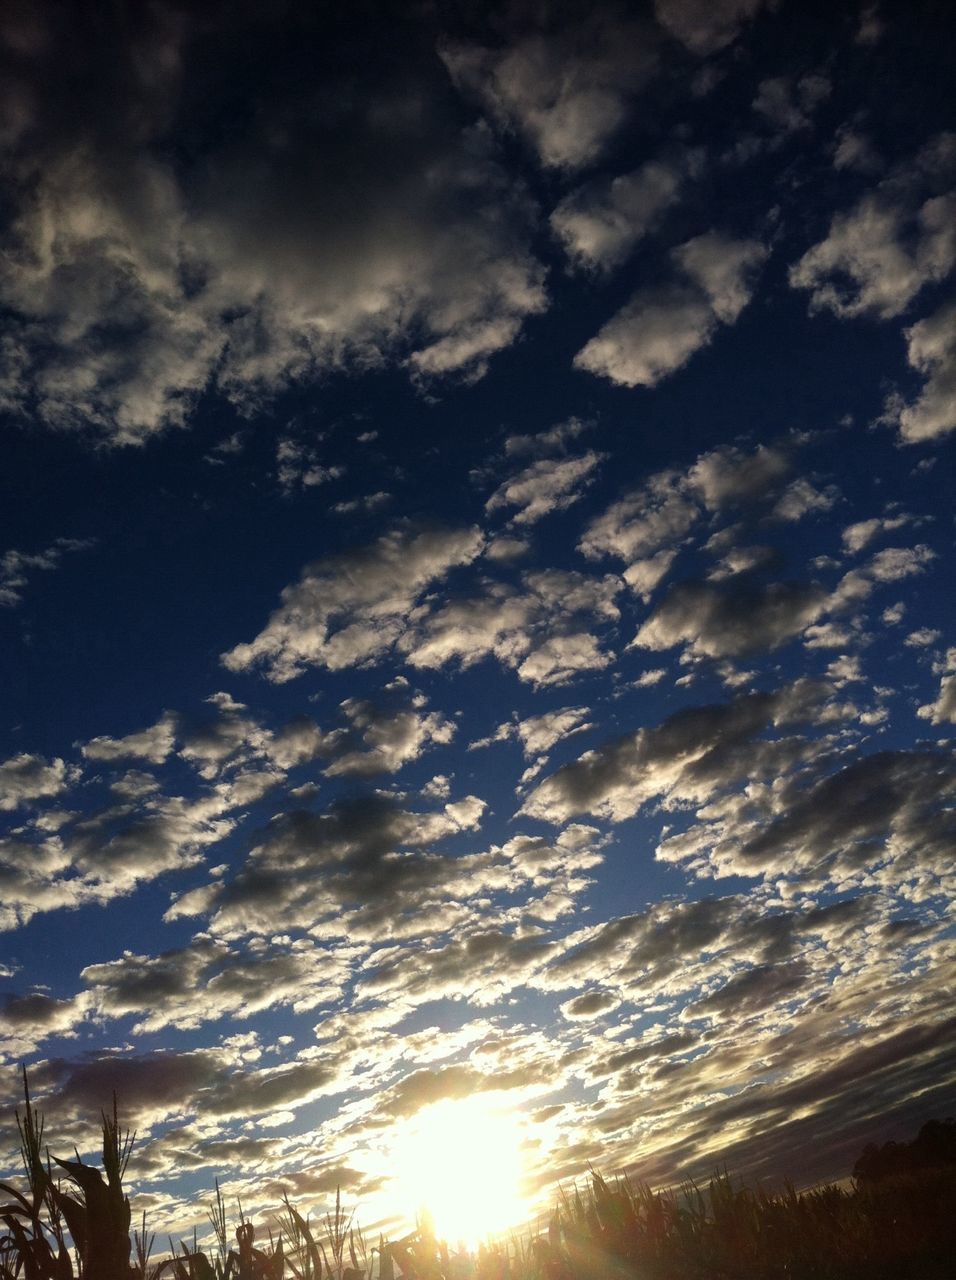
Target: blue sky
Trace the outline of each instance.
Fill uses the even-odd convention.
[[[598,1166],[663,1179],[707,1172],[719,1160],[753,1176],[840,1177],[862,1145],[952,1111],[956,1061],[951,1001],[956,689],[952,579],[953,432],[956,427],[956,136],[952,107],[953,38],[941,7],[659,0],[654,5],[360,5],[336,20],[304,6],[142,6],[94,20],[72,4],[5,6],[0,106],[2,160],[0,641],[7,678],[0,708],[0,1055],[4,1109],[14,1108],[23,1061],[63,1141],[90,1143],[90,1123],[113,1089],[141,1139],[135,1187],[159,1227],[190,1225],[215,1174],[250,1209],[275,1203],[280,1185],[317,1204],[337,1183],[380,1219],[399,1212],[389,1178],[396,1135],[423,1107],[486,1092],[510,1107],[532,1191]]]

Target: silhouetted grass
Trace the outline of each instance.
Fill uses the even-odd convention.
[[[402,1240],[369,1246],[336,1195],[335,1206],[320,1223],[312,1222],[286,1198],[265,1239],[243,1215],[232,1237],[219,1185],[208,1213],[216,1245],[207,1251],[187,1242],[172,1244],[168,1256],[152,1260],[153,1243],[145,1222],[130,1234],[131,1210],[122,1185],[134,1138],[120,1129],[116,1108],[102,1116],[102,1172],[89,1164],[52,1158],[43,1142],[43,1120],[30,1101],[25,1080],[25,1110],[17,1115],[25,1180],[24,1190],[0,1183],[0,1280],[373,1280],[467,1280],[609,1280],[627,1276],[639,1280],[951,1280],[956,1272],[956,1168],[943,1165],[799,1193],[789,1185],[781,1195],[735,1184],[726,1173],[715,1175],[705,1188],[692,1184],[661,1192],[624,1178],[608,1181],[592,1171],[587,1185],[562,1194],[545,1233],[519,1235],[483,1246],[475,1255],[454,1254],[424,1225]]]

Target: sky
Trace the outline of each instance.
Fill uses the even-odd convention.
[[[436,1165],[457,1195],[459,1165],[477,1169],[483,1132],[514,1148],[524,1212],[589,1167],[667,1182],[725,1164],[746,1177],[808,1182],[845,1175],[865,1142],[904,1137],[956,1108],[953,924],[956,660],[952,482],[956,417],[956,137],[953,30],[947,5],[675,0],[628,3],[81,4],[9,2],[0,10],[0,417],[0,819],[0,1167],[17,1164],[13,1116],[25,1063],[54,1148],[88,1150],[111,1091],[138,1136],[130,1183],[156,1230],[192,1228],[215,1177],[254,1214],[282,1194],[322,1207],[338,1185],[363,1222],[409,1222],[409,1186]],[[434,1118],[451,1146],[407,1163]]]

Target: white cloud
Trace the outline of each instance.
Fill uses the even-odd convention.
[[[490,737],[472,744],[473,748],[487,746],[495,742],[516,738],[521,742],[525,758],[531,759],[549,751],[558,742],[571,735],[593,727],[589,722],[590,711],[586,706],[564,708],[519,720],[503,722]]]
[[[845,125],[838,130],[836,141],[833,151],[833,164],[835,169],[867,173],[877,170],[881,167],[881,162],[868,136],[849,125]]]
[[[472,561],[482,550],[483,540],[478,530],[426,530],[398,529],[382,536],[373,546],[316,562],[305,569],[298,582],[284,589],[281,604],[252,643],[238,645],[223,656],[223,664],[232,671],[262,666],[275,683],[290,680],[312,665],[337,670],[374,661],[393,647],[403,633],[418,597],[428,585],[444,577],[452,567]]]
[[[922,718],[928,720],[933,724],[956,723],[956,649],[949,649],[943,659],[934,669],[942,673],[938,695],[932,703],[919,706],[917,714]]]
[[[532,524],[549,514],[566,509],[577,502],[592,479],[595,470],[605,455],[590,450],[582,456],[553,459],[540,459],[532,463],[525,469],[502,483],[484,505],[488,513],[505,508],[514,507],[518,510],[511,517],[511,523],[518,526]]]
[[[770,547],[759,545],[733,547],[724,555],[707,576],[710,581],[721,581],[771,565],[777,558],[777,553]]]
[[[517,668],[519,676],[535,685],[550,685],[563,684],[582,672],[601,670],[612,663],[612,655],[602,648],[598,639],[588,632],[573,632],[568,634],[548,637],[528,654]]]
[[[712,231],[680,245],[671,256],[688,282],[641,289],[575,356],[574,366],[626,386],[652,386],[687,363],[692,354],[710,342],[719,325],[733,323],[752,295],[754,274],[767,255],[766,248],[754,240],[735,240]]]
[[[898,516],[866,519],[847,526],[841,534],[844,550],[854,554],[862,550],[879,534],[892,531],[911,522],[911,516],[903,514]]]
[[[915,648],[926,648],[935,644],[941,638],[941,630],[926,627],[918,629],[907,636],[903,643],[908,647]]]
[[[22,602],[23,594],[34,572],[49,571],[58,569],[65,553],[87,549],[94,545],[92,540],[58,538],[42,551],[29,553],[14,549],[6,551],[0,558],[0,607],[15,608]]]
[[[867,46],[873,45],[879,42],[885,32],[885,25],[879,15],[879,6],[876,2],[862,6],[859,24],[855,38],[856,43]]]
[[[920,321],[906,330],[908,360],[911,366],[927,378],[923,387],[913,403],[899,405],[893,414],[898,420],[901,438],[909,444],[936,439],[956,429],[956,303],[942,307],[932,315]]]
[[[620,614],[614,600],[624,585],[617,576],[589,577],[579,573],[549,570],[525,572],[519,588],[500,583],[486,583],[482,592],[440,604],[403,637],[401,646],[412,666],[436,669],[454,661],[466,667],[491,656],[535,685],[561,683],[579,671],[605,668],[611,659],[589,628],[615,622]]]
[[[792,469],[792,463],[787,450],[778,446],[761,444],[749,452],[735,446],[720,446],[700,456],[688,473],[688,483],[710,510],[719,510],[724,507],[755,500],[774,491]]]
[[[0,810],[11,811],[34,800],[52,798],[66,791],[76,772],[69,769],[62,758],[48,760],[36,754],[22,752],[0,763]]]
[[[910,548],[898,547],[886,548],[873,556],[866,567],[866,571],[875,581],[886,582],[895,581],[924,572],[927,565],[936,557],[936,553],[923,543]]]
[[[956,262],[956,193],[925,195],[926,187],[951,181],[956,162],[956,135],[943,134],[922,149],[910,166],[897,171],[864,196],[851,211],[834,215],[826,238],[807,251],[789,270],[790,285],[810,292],[810,311],[829,310],[843,318],[869,314],[885,320],[901,314],[927,284],[946,278]]]
[[[886,608],[881,615],[883,622],[889,625],[898,625],[901,621],[906,611],[906,606],[904,602],[900,601]]]
[[[578,439],[593,424],[576,417],[572,417],[541,432],[509,436],[505,441],[504,450],[507,457],[523,456],[542,457],[565,452],[570,443]]]
[[[573,264],[607,270],[620,264],[639,241],[658,225],[664,212],[678,201],[688,176],[699,171],[702,161],[701,151],[687,151],[670,158],[649,161],[630,173],[590,183],[567,195],[551,213],[550,224]]]
[[[590,558],[613,555],[627,562],[644,560],[681,541],[698,520],[699,510],[691,495],[687,494],[684,474],[674,471],[664,471],[653,474],[640,488],[611,504],[608,509],[589,524],[579,544],[580,550]]]
[[[125,759],[142,759],[154,764],[162,764],[174,749],[179,719],[171,713],[165,713],[156,724],[146,729],[137,731],[120,738],[104,736],[94,738],[82,745],[82,753],[87,759],[108,762]]]
[[[681,368],[697,350],[708,344],[717,326],[710,303],[696,290],[686,286],[673,285],[665,288],[640,290],[574,357],[574,367],[608,379],[620,385],[653,387],[663,378]]]
[[[752,297],[755,272],[766,259],[769,250],[756,240],[738,240],[715,231],[711,231],[688,241],[674,250],[672,255],[687,277],[698,284],[708,298],[716,319],[724,324],[732,324]]]
[[[339,738],[332,738],[330,753],[334,758],[324,771],[330,776],[370,777],[383,772],[395,772],[430,746],[449,743],[456,732],[456,724],[440,712],[424,710],[424,700],[421,696],[403,697],[401,692],[392,702],[350,698],[340,705],[350,728]]]
[[[587,17],[561,30],[519,33],[501,49],[447,42],[438,50],[457,87],[478,98],[503,126],[517,129],[531,143],[544,166],[574,170],[596,159],[607,141],[625,118],[629,104],[657,68],[656,40],[652,29],[640,21],[624,19],[596,7]]]
[[[281,489],[287,493],[299,488],[310,488],[327,483],[344,475],[346,468],[335,465],[324,465],[319,462],[317,451],[291,437],[282,437],[276,443],[276,478]]]
[[[822,490],[816,488],[807,478],[801,477],[794,481],[783,493],[773,508],[773,515],[780,520],[788,521],[796,521],[811,513],[829,511],[839,499],[839,490],[831,484]]]
[[[629,587],[645,602],[649,600],[657,586],[662,582],[669,572],[679,553],[673,548],[660,550],[648,558],[631,562],[624,571],[623,576]]]

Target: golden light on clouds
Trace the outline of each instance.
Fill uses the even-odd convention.
[[[422,1109],[404,1124],[392,1151],[393,1191],[396,1208],[412,1223],[425,1212],[431,1217],[437,1235],[452,1244],[462,1242],[470,1247],[527,1219],[531,1211],[523,1186],[527,1170],[523,1147],[523,1127],[520,1113],[493,1095],[481,1094],[461,1099],[446,1099]]]

